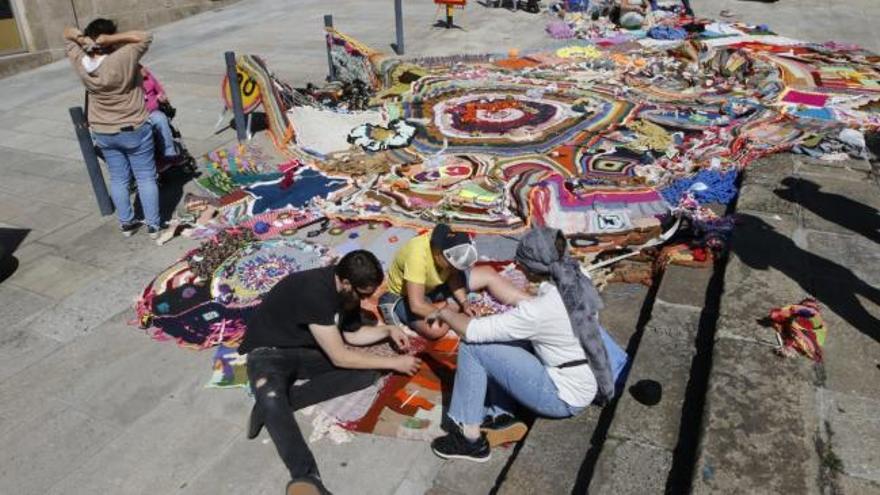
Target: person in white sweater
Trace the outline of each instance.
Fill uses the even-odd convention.
[[[537,296],[520,302],[506,313],[479,318],[443,309],[434,312],[428,319],[434,324],[446,323],[461,336],[455,381],[448,415],[459,427],[432,442],[432,451],[441,458],[456,458],[482,462],[489,460],[493,446],[522,439],[527,431],[526,425],[511,415],[516,402],[543,417],[560,418],[575,416],[592,403],[597,396],[611,398],[613,386],[607,354],[599,334],[598,313],[601,303],[590,281],[580,273],[578,265],[565,253],[566,243],[562,233],[555,229],[539,228],[526,233],[518,247],[516,261],[532,282],[540,282]]]

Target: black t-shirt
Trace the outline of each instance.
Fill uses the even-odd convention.
[[[336,325],[344,331],[355,331],[360,325],[360,311],[343,312],[340,296],[336,289],[334,267],[330,266],[290,274],[277,283],[264,297],[254,316],[250,319],[245,336],[238,350],[241,355],[260,347],[294,348],[299,347],[318,348],[317,343],[308,327],[309,323],[327,326]]]

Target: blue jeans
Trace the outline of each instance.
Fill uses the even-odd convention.
[[[157,147],[163,149],[163,153],[166,158],[174,157],[178,154],[176,149],[172,132],[169,120],[166,114],[159,110],[150,113],[149,121],[153,126],[155,130],[159,132],[159,140],[155,143]]]
[[[386,324],[395,324],[404,325],[412,327],[414,323],[423,318],[415,314],[411,309],[406,296],[400,296],[389,291],[380,296],[379,303],[380,309],[385,320]],[[425,296],[432,303],[442,302],[454,297],[452,291],[447,282],[428,292]],[[470,269],[463,271],[465,287],[469,292]],[[389,306],[384,309],[383,306]]]
[[[147,122],[134,130],[111,134],[93,133],[95,142],[102,152],[110,174],[110,192],[120,222],[124,224],[134,221],[134,213],[131,205],[129,184],[133,174],[137,183],[139,196],[147,225],[156,227],[160,226],[159,195],[156,180],[156,172],[152,126]]]
[[[542,363],[531,351],[531,346],[526,342],[515,342],[471,344],[462,341],[459,347],[455,380],[448,416],[459,425],[480,425],[485,416],[496,417],[505,413],[510,414],[517,402],[543,417],[563,418],[578,415],[585,408],[572,406],[559,398],[557,389]]]

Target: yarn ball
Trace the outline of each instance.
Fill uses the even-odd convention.
[[[270,229],[270,225],[266,222],[262,221],[258,221],[260,222],[256,222],[253,228],[254,233],[259,234],[263,234],[267,233]]]

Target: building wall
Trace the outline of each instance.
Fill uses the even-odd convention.
[[[64,54],[62,32],[65,26],[78,24],[82,29],[95,17],[106,17],[116,21],[121,31],[136,29],[148,29],[204,11],[231,3],[238,0],[12,0],[13,7],[16,12],[20,30],[28,52],[0,57],[0,78],[62,58]]]

